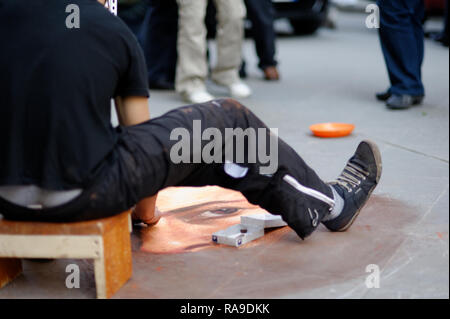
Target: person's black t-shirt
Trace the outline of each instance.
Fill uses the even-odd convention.
[[[92,180],[101,162],[111,153],[119,135],[110,123],[111,99],[116,96],[149,96],[145,62],[142,52],[135,37],[122,21],[94,0],[0,0],[0,185],[34,185],[51,190],[61,190],[87,187]],[[66,22],[73,23],[77,12],[72,5],[79,7],[80,28],[68,28]]]

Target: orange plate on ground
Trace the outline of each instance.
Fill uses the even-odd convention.
[[[353,131],[355,127],[353,124],[337,123],[320,123],[322,124],[317,124],[310,126],[310,130],[312,131],[315,136],[327,138],[331,138],[342,137],[350,135]]]

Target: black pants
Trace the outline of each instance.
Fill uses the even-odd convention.
[[[276,37],[274,27],[274,16],[275,14],[272,2],[271,0],[245,0],[245,5],[246,3],[248,17],[252,24],[251,34],[254,40],[257,54],[259,58],[259,68],[264,69],[270,66],[276,66],[277,62],[275,59],[276,50],[275,41]]]
[[[148,69],[148,78],[150,83],[156,83],[161,82],[174,83],[176,70],[177,58],[177,44],[178,22],[178,7],[175,0],[150,0],[146,16],[143,21],[140,37],[140,41],[143,47]]]
[[[148,80],[150,85],[161,83],[174,84],[175,78],[177,59],[178,9],[177,4],[175,0],[145,0],[133,5],[123,5],[119,7],[119,16],[128,26],[133,31],[142,47],[147,64]]]
[[[219,163],[208,164],[203,160],[197,163],[185,163],[175,164],[170,157],[171,149],[179,141],[170,139],[171,134],[176,128],[192,133],[194,121],[201,121],[202,128],[217,128],[225,136],[225,129],[268,128],[258,118],[245,107],[233,100],[228,99],[183,107],[139,125],[123,128],[120,139],[113,153],[103,164],[102,172],[91,187],[83,192],[80,197],[62,206],[38,211],[31,210],[0,200],[0,210],[6,219],[62,222],[86,220],[109,216],[125,211],[142,199],[154,195],[165,187],[174,186],[197,186],[216,185],[239,191],[252,203],[260,206],[270,212],[279,215],[303,238],[312,233],[329,210],[331,205],[321,199],[299,190],[285,180],[286,175],[301,183],[302,188],[319,192],[328,198],[332,198],[332,191],[298,155],[293,149],[278,138],[278,164],[273,174],[261,174],[261,168],[264,164],[260,161],[252,163],[248,158],[239,166],[247,170],[246,174],[239,176],[231,175],[224,170],[225,164]],[[193,150],[191,160],[205,150],[209,141],[201,141],[201,147]],[[194,145],[199,139],[191,135],[189,144]],[[223,139],[216,145],[223,150],[226,144]],[[262,130],[267,138],[272,135],[269,130]],[[246,155],[250,147],[250,143],[245,143]],[[267,146],[256,143],[257,148],[267,148]]]

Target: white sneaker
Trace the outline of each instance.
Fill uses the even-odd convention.
[[[206,91],[206,90],[201,89],[196,91],[188,92],[184,92],[182,95],[185,101],[189,103],[199,104],[200,103],[204,103],[210,101],[214,99],[214,96],[213,96]]]
[[[228,86],[228,88],[232,97],[237,98],[246,98],[252,95],[252,92],[249,86],[243,82],[242,81],[238,81]]]

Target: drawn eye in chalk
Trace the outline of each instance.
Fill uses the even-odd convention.
[[[237,208],[223,208],[219,209],[207,211],[201,214],[202,217],[211,218],[223,217],[225,215],[230,215],[239,211],[239,209]]]

